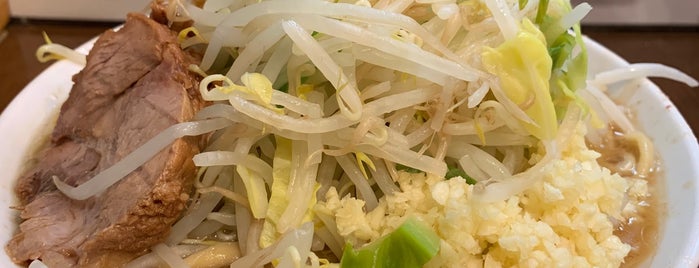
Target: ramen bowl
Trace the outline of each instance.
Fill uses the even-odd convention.
[[[655,253],[647,258],[643,266],[656,267],[697,267],[699,263],[699,147],[695,136],[679,112],[659,88],[648,80],[643,80],[631,94],[625,97],[625,105],[636,114],[638,127],[650,137],[662,162],[662,179],[658,186],[659,195],[666,206],[659,215],[661,223]],[[0,157],[0,168],[4,175],[0,181],[0,243],[5,245],[17,230],[19,221],[18,210],[11,208],[17,203],[13,190],[16,178],[20,175],[32,155],[49,134],[61,105],[67,97],[72,85],[71,76],[80,70],[80,66],[66,61],[59,61],[51,66],[29,84],[12,102],[0,116],[0,148],[4,149]],[[627,65],[626,61],[592,40],[586,39],[590,61],[589,66],[591,74]],[[0,254],[0,266],[7,267],[13,264],[6,254]],[[86,54],[94,42],[93,40],[77,49]]]

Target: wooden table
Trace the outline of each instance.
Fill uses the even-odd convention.
[[[72,47],[76,47],[102,32],[116,25],[116,23],[108,23],[46,22],[39,21],[25,22],[13,19],[7,27],[7,35],[4,40],[0,42],[0,110],[2,110],[23,87],[49,65],[37,62],[34,54],[37,47],[44,43],[40,33],[45,30],[54,42],[59,43]],[[677,67],[695,78],[699,78],[699,28],[670,28],[602,27],[583,27],[584,33],[601,43],[631,62],[657,62]],[[679,110],[685,117],[695,133],[699,133],[699,88],[692,89],[683,84],[663,79],[653,79],[676,105]]]

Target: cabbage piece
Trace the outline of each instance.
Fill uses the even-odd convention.
[[[273,160],[273,182],[271,188],[271,195],[262,232],[260,236],[260,246],[264,248],[269,246],[275,242],[280,235],[276,230],[276,225],[289,203],[288,194],[289,181],[291,176],[292,146],[291,140],[275,136],[277,146]]]
[[[264,218],[267,212],[268,207],[267,192],[265,186],[265,182],[262,176],[242,165],[237,165],[236,170],[241,177],[243,183],[246,189],[246,192],[248,196],[248,200],[252,214],[257,219]]]
[[[440,248],[440,240],[436,233],[429,227],[414,218],[408,218],[404,223],[391,233],[381,238],[370,243],[359,249],[355,249],[349,244],[346,245],[341,259],[340,268],[352,268],[356,267],[369,268],[379,268],[398,267],[402,268],[421,267],[436,255]]]
[[[505,42],[496,48],[486,48],[482,55],[483,65],[487,71],[497,76],[506,95],[515,103],[519,105],[535,124],[523,122],[526,130],[532,135],[540,139],[549,140],[553,138],[557,131],[557,122],[553,103],[549,91],[549,82],[551,75],[552,60],[548,53],[544,35],[532,22],[525,18],[521,24],[521,28],[515,37]]]
[[[580,107],[586,107],[583,101],[579,100],[577,96],[574,92],[579,89],[586,88],[587,68],[587,64],[588,60],[587,51],[583,43],[579,25],[574,26],[575,36],[572,43],[568,43],[569,48],[565,50],[571,50],[558,55],[559,60],[566,60],[565,64],[561,63],[559,68],[553,70],[551,81],[551,93],[555,103],[557,117],[563,119],[568,105],[571,101],[575,101]],[[571,52],[576,45],[580,47],[580,53],[573,57]],[[568,37],[560,37],[567,40],[572,40]],[[563,35],[569,36],[567,32]],[[564,58],[564,53],[567,58]]]
[[[568,13],[561,17],[556,18],[546,15],[539,23],[541,31],[545,33],[549,46],[548,50],[553,62],[552,67],[552,73],[550,81],[550,89],[556,112],[558,119],[562,119],[570,102],[574,102],[586,110],[584,102],[578,99],[574,91],[586,87],[588,57],[586,48],[582,38],[579,21],[589,10],[589,5],[581,4],[572,10],[569,3],[565,1],[560,1],[564,9]],[[572,23],[572,33],[565,29]],[[576,48],[580,51],[576,54]]]
[[[278,240],[281,235],[280,230],[287,230],[294,226],[280,226],[278,225],[285,211],[289,208],[290,200],[289,193],[291,192],[289,188],[295,186],[290,183],[292,172],[292,152],[293,148],[291,140],[279,136],[275,136],[276,143],[277,147],[273,159],[273,180],[271,188],[271,195],[266,212],[266,215],[259,241],[260,247],[265,248],[271,245]],[[302,222],[309,222],[312,218],[312,211],[306,210]],[[311,208],[317,201],[315,192],[317,186],[312,193],[312,197],[309,201]]]

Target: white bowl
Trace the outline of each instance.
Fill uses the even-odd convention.
[[[664,220],[656,252],[650,261],[652,267],[697,267],[699,263],[699,146],[695,137],[688,125],[668,98],[651,81],[645,80],[627,103],[637,114],[640,127],[653,141],[657,150],[663,161],[666,186],[667,216]],[[62,60],[52,65],[28,85],[10,104],[0,116],[0,147],[4,151],[0,156],[0,169],[4,174],[4,179],[0,181],[0,244],[5,245],[16,231],[18,222],[17,211],[9,208],[16,204],[13,190],[15,178],[19,176],[22,166],[30,155],[32,146],[50,131],[50,125],[61,104],[67,97],[72,84],[71,76],[79,71],[80,66]],[[586,38],[589,55],[590,74],[626,65],[627,62],[599,44]],[[12,263],[6,254],[0,254],[0,266],[6,267]],[[77,49],[85,53],[90,49],[94,41],[94,39]]]
[[[699,148],[696,137],[682,116],[666,95],[654,84],[646,79],[628,100],[626,106],[636,113],[639,126],[653,141],[656,151],[660,155],[663,167],[661,178],[666,186],[659,189],[665,192],[660,194],[666,198],[667,210],[666,218],[661,223],[660,234],[656,251],[650,262],[650,267],[697,267],[699,263]],[[617,67],[628,65],[626,61],[601,45],[590,39],[585,39],[589,55],[589,75]]]

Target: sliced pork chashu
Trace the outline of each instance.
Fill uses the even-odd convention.
[[[66,183],[76,186],[117,162],[140,145],[171,125],[189,120],[203,104],[196,89],[198,80],[186,68],[197,60],[180,49],[174,32],[163,25],[141,14],[130,14],[124,26],[116,32],[108,31],[99,37],[87,58],[87,64],[81,72],[73,77],[75,83],[66,102],[62,106],[49,148],[38,154],[38,164],[19,179],[15,189],[20,201],[22,222],[17,233],[6,247],[6,251],[15,263],[25,264],[34,259],[40,259],[50,267],[95,266],[112,266],[144,253],[153,245],[163,241],[169,233],[170,226],[184,210],[195,171],[192,156],[199,152],[201,139],[192,137],[180,139],[159,153],[144,165],[101,194],[83,201],[73,200],[58,192],[52,182],[52,177],[57,176]]]

